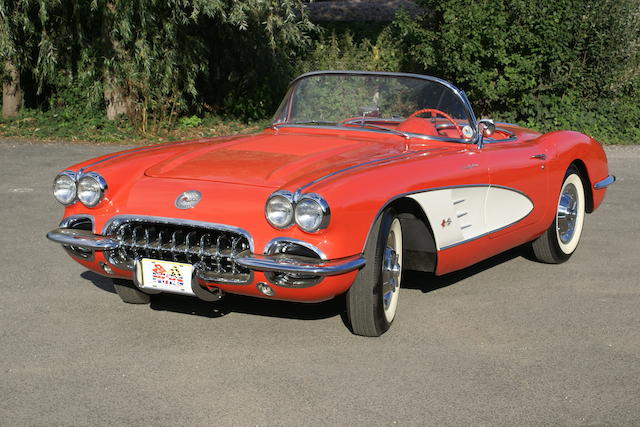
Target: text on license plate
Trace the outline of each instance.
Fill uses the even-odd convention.
[[[188,264],[144,258],[140,260],[142,271],[142,288],[146,288],[175,293],[194,295],[191,287],[193,268],[192,264]]]

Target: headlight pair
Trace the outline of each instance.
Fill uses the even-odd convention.
[[[105,191],[107,187],[106,182],[102,176],[94,172],[89,172],[85,174],[77,174],[72,171],[63,171],[54,178],[53,193],[57,201],[64,205],[70,205],[74,203],[78,200],[87,207],[94,207],[102,200]]]
[[[280,190],[273,193],[268,199],[265,208],[265,216],[269,223],[276,228],[281,229],[285,229],[291,226],[295,222],[299,228],[306,232],[312,233],[324,229],[328,226],[330,218],[330,211],[328,203],[319,195],[312,193],[304,194],[298,197],[289,191]]]

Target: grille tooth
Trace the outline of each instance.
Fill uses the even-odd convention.
[[[252,279],[250,270],[236,264],[235,259],[240,253],[250,249],[248,236],[236,232],[201,226],[184,225],[138,220],[121,223],[114,229],[110,229],[109,234],[117,237],[121,244],[119,248],[106,254],[114,265],[127,269],[133,269],[135,259],[148,258],[193,264],[198,277],[210,282],[241,284],[247,283]]]

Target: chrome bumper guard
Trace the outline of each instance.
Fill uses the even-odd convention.
[[[110,237],[94,234],[90,231],[86,230],[66,228],[58,228],[47,233],[47,238],[55,242],[65,245],[98,251],[111,250],[118,248],[120,246],[120,242],[116,239]]]
[[[250,256],[236,257],[235,262],[239,265],[255,271],[288,273],[315,276],[330,276],[344,274],[362,268],[366,263],[365,258],[359,255],[335,260],[312,262],[307,262],[297,259],[282,258],[282,256],[254,255]],[[64,245],[88,249],[96,251],[107,251],[116,249],[121,245],[117,238],[95,234],[86,230],[58,228],[47,233],[47,238],[57,243]]]

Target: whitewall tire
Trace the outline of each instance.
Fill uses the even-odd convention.
[[[578,170],[572,165],[567,171],[562,185],[556,208],[556,214],[553,222],[546,232],[532,243],[533,250],[537,259],[542,262],[556,264],[566,261],[575,251],[579,243],[584,224],[586,203],[585,191],[583,183]]]
[[[358,335],[376,337],[387,331],[396,317],[402,276],[402,252],[403,248],[401,224],[393,209],[387,208],[376,221],[366,246],[364,255],[367,260],[367,264],[359,273],[346,295],[347,312],[352,332]]]

